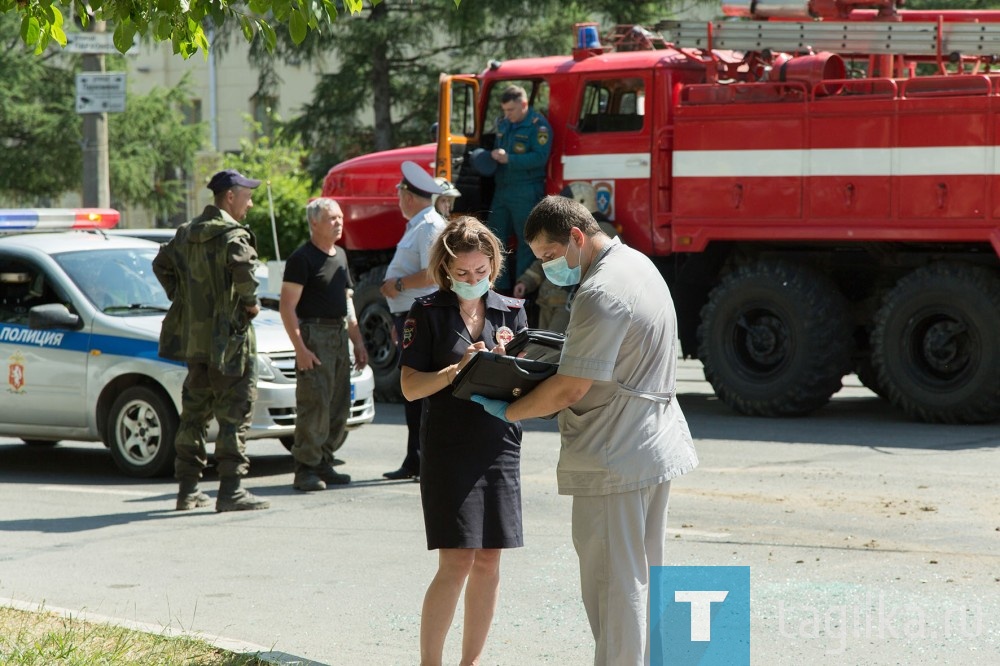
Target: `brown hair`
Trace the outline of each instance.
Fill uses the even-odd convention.
[[[526,242],[531,243],[542,236],[549,241],[565,245],[569,243],[570,232],[573,227],[579,228],[588,238],[602,231],[588,209],[576,201],[562,196],[552,195],[546,197],[533,208],[525,222],[524,237]]]
[[[450,291],[451,283],[448,268],[452,259],[459,254],[476,251],[481,252],[490,259],[491,268],[490,279],[491,286],[502,271],[504,254],[498,239],[483,223],[471,216],[460,216],[451,221],[432,244],[427,272],[440,289]]]

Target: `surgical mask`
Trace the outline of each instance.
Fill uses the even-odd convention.
[[[566,258],[566,254],[557,258],[542,264],[543,271],[548,279],[556,286],[572,286],[578,284],[581,279],[581,265],[571,268],[569,267]],[[570,245],[574,245],[571,240]],[[582,252],[582,249],[577,251]]]
[[[489,290],[490,284],[489,277],[485,277],[473,285],[463,281],[458,281],[451,277],[452,289],[458,297],[464,300],[475,300],[480,298]]]

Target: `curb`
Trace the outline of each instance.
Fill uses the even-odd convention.
[[[0,606],[13,608],[17,610],[35,613],[42,612],[54,614],[67,619],[75,619],[91,623],[117,626],[127,629],[161,636],[190,638],[203,641],[220,649],[239,654],[253,654],[262,661],[277,666],[330,666],[326,664],[244,641],[218,636],[212,636],[199,632],[185,631],[166,626],[107,616],[89,612],[48,606],[43,602],[36,603],[10,598],[2,598],[0,602]]]

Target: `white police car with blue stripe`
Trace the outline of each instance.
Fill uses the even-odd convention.
[[[99,231],[67,231],[48,233],[48,228],[103,229],[116,225],[119,213],[111,210],[72,210],[14,211],[0,210],[0,361],[6,369],[6,386],[0,386],[0,435],[19,437],[32,444],[53,443],[63,439],[105,442],[117,466],[129,476],[148,477],[172,473],[174,457],[173,438],[177,428],[185,366],[157,356],[160,325],[170,302],[150,269],[159,245],[142,239],[109,236]],[[294,352],[277,313],[263,309],[254,322],[258,343],[258,395],[248,439],[276,437],[288,446],[294,433],[295,413]],[[357,426],[374,418],[374,381],[369,368],[352,378],[353,401],[349,424]],[[20,233],[25,230],[43,231],[47,233]]]

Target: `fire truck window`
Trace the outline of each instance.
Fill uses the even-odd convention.
[[[472,87],[467,85],[452,85],[450,117],[450,132],[454,135],[463,135],[471,138],[475,133],[475,101]]]
[[[584,87],[580,116],[578,122],[578,130],[583,133],[639,131],[644,127],[644,81],[639,78],[621,79],[594,81],[590,82]]]

